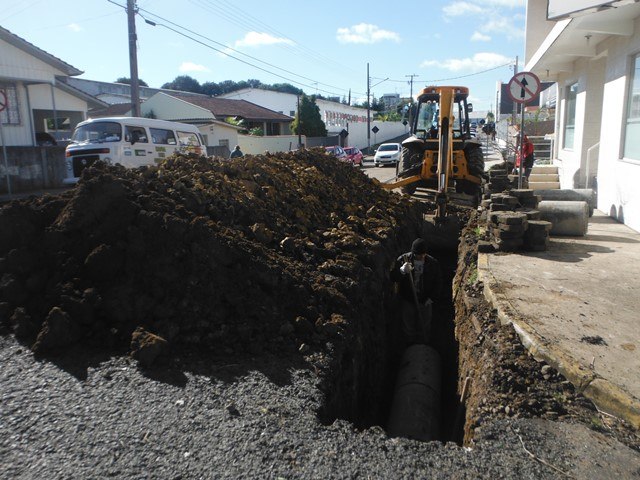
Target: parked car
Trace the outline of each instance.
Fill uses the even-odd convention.
[[[400,159],[401,153],[401,145],[398,143],[385,143],[381,144],[375,152],[374,159],[374,166],[377,167],[383,165],[397,165]]]
[[[344,149],[342,147],[338,146],[328,146],[324,148],[326,152],[327,153],[334,156],[339,160],[344,161],[348,161],[348,156]]]
[[[363,155],[361,151],[356,147],[345,147],[344,149],[349,159],[355,167],[356,166],[362,166],[363,159]]]

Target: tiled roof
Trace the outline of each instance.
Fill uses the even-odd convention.
[[[199,97],[176,95],[171,95],[181,100],[206,109],[210,111],[219,119],[223,119],[226,117],[239,117],[251,121],[267,121],[292,122],[293,118],[244,100],[237,100],[212,97]]]
[[[121,103],[119,104],[112,104],[105,108],[89,110],[88,116],[92,118],[106,117],[121,116],[128,116],[132,108],[131,103]]]

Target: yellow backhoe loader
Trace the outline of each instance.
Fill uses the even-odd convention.
[[[469,125],[469,114],[472,110],[472,105],[466,102],[470,91],[466,87],[444,86],[434,86],[423,89],[419,95],[416,112],[412,122],[411,136],[402,143],[402,155],[397,167],[397,181],[382,185],[387,189],[401,188],[404,193],[413,194],[418,186],[422,186],[435,193],[438,205],[446,203],[447,195],[455,192],[475,196],[479,196],[484,168],[484,158],[480,142],[471,136]],[[443,209],[440,214],[446,214]]]
[[[402,143],[402,156],[397,166],[396,181],[382,185],[387,189],[401,188],[404,193],[412,195],[419,186],[435,194],[436,209],[434,221],[437,226],[453,223],[447,217],[447,204],[451,201],[456,202],[463,198],[468,206],[470,200],[477,205],[481,195],[481,187],[484,170],[484,158],[480,142],[471,136],[469,117],[473,105],[467,103],[469,88],[457,86],[431,86],[422,90],[418,97],[416,113],[412,121],[411,136]],[[450,232],[446,234],[453,237],[455,228],[441,228],[439,233]]]

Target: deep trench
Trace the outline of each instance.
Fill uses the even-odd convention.
[[[378,426],[386,430],[396,385],[396,379],[405,347],[398,340],[398,310],[393,303],[388,303],[385,309],[386,328],[380,329],[377,334],[385,338],[373,338],[363,344],[359,341],[347,342],[347,346],[332,371],[332,377],[325,389],[325,401],[318,412],[319,420],[326,425],[330,425],[337,419],[347,420],[360,430]],[[434,347],[440,355],[442,368],[439,431],[434,433],[435,441],[463,443],[465,411],[458,394],[458,343],[455,337],[455,312],[452,292],[453,278],[456,272],[458,259],[456,251],[430,251],[431,255],[439,261],[443,276],[444,290],[441,301],[434,305],[430,346]]]

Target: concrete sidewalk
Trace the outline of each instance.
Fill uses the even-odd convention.
[[[640,429],[640,234],[596,211],[589,223],[588,235],[581,237],[552,237],[549,249],[544,252],[527,252],[507,254],[478,254],[478,277],[484,284],[485,295],[498,311],[502,323],[512,323],[526,346],[537,359],[546,361],[565,376],[603,411],[625,419]]]

